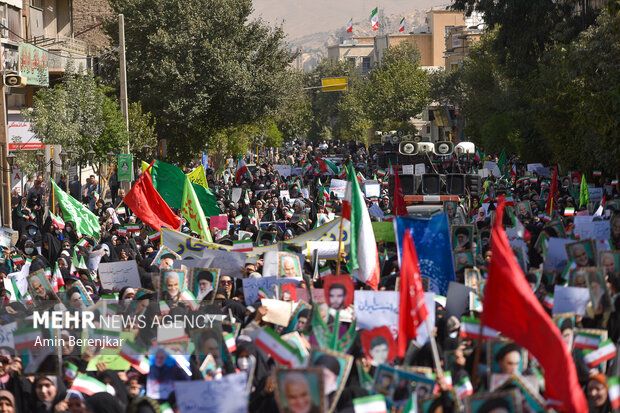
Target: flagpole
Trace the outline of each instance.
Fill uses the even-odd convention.
[[[341,254],[343,247],[342,243],[343,231],[344,218],[341,214],[339,229],[338,252],[336,271],[336,275],[340,275],[341,263]]]
[[[434,336],[433,331],[434,329],[430,322],[430,317],[427,316],[425,320],[427,330],[429,334],[434,363],[438,378],[443,377],[443,369],[441,368],[438,350],[436,342]]]

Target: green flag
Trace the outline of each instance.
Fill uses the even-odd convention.
[[[499,168],[502,175],[506,175],[506,154],[505,149],[503,149],[498,159],[497,165]]]
[[[585,174],[582,174],[582,179],[580,189],[580,208],[588,205],[589,201],[590,194],[589,193],[589,189],[586,182]]]
[[[206,218],[190,180],[186,176],[183,191],[182,214],[186,219],[192,230],[200,235],[201,238],[212,243],[212,239]]]
[[[59,188],[53,180],[51,180],[56,195],[58,203],[62,211],[65,222],[70,221],[74,222],[76,231],[81,234],[89,236],[99,240],[100,235],[100,228],[99,221],[96,215],[91,212],[87,207]]]
[[[154,187],[168,205],[172,208],[181,209],[183,197],[183,190],[186,176],[181,169],[175,166],[156,159],[150,171]],[[221,211],[217,205],[215,195],[208,189],[196,183],[192,183],[196,195],[206,217],[210,217],[216,215],[220,215]],[[143,162],[143,170],[149,165]]]

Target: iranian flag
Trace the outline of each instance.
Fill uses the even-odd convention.
[[[276,362],[289,367],[300,367],[303,361],[299,351],[285,341],[281,339],[281,337],[269,327],[266,327],[258,332],[254,339],[255,344],[273,358]]]
[[[195,311],[199,308],[199,304],[196,299],[192,292],[188,289],[187,288],[182,291],[180,295],[180,299],[187,303],[191,310]]]
[[[253,249],[253,243],[251,239],[248,239],[244,240],[237,240],[233,241],[233,251],[239,252],[243,252],[252,251]]]
[[[620,378],[614,376],[607,379],[608,391],[608,395],[612,410],[616,410],[616,409],[620,408]]]
[[[122,347],[119,355],[129,362],[132,367],[142,374],[148,374],[150,369],[149,359],[146,356],[146,350],[131,342],[126,340]]]
[[[473,394],[473,389],[472,385],[468,376],[464,376],[456,385],[456,386],[455,390],[458,398],[461,399],[472,394]]]
[[[36,340],[40,335],[40,330],[35,328],[25,328],[13,331],[14,346],[16,350],[22,350],[34,347]]]
[[[72,380],[78,375],[79,371],[78,367],[74,364],[70,362],[66,362],[64,370],[64,376],[65,380],[70,381]]]
[[[53,291],[57,293],[59,292],[59,288],[64,286],[65,284],[64,279],[58,265],[58,262],[56,262],[54,272],[52,276],[51,282],[52,288],[55,290]]]
[[[583,360],[589,368],[594,368],[599,365],[605,362],[614,358],[616,354],[616,347],[614,343],[609,339],[599,345],[598,349],[590,352],[586,354],[583,358]]]
[[[353,26],[352,17],[347,24],[346,27],[346,32],[348,33],[352,33],[353,29]]]
[[[260,287],[257,294],[260,299],[264,299],[269,298],[269,296],[265,290],[261,287]]]
[[[224,340],[229,352],[232,354],[236,351],[236,342],[233,331],[229,333],[224,336]]]
[[[247,167],[241,155],[240,155],[238,159],[238,163],[236,172],[235,181],[238,186],[241,182],[242,178],[245,176],[248,180],[253,181],[253,177],[250,170]]]
[[[160,239],[161,235],[161,233],[157,231],[150,233],[148,236],[149,241],[154,241]]]
[[[587,332],[578,332],[575,338],[573,343],[573,347],[578,348],[592,350],[597,350],[602,341],[600,335],[585,333]]]
[[[387,412],[387,408],[385,398],[383,395],[379,394],[378,395],[374,395],[353,399],[354,413],[380,413]]]
[[[88,376],[84,374],[78,374],[71,387],[71,390],[77,391],[85,395],[91,395],[102,392],[107,392],[107,386],[100,381],[92,377]]]
[[[460,329],[459,336],[463,338],[476,339],[482,338],[483,339],[495,339],[499,335],[498,331],[488,327],[484,326],[481,332],[480,325],[480,320],[476,318],[472,317],[463,316],[461,319],[461,324]]]
[[[370,20],[372,27],[373,32],[378,30],[378,7],[375,7],[372,11],[371,13]]]
[[[547,309],[552,310],[553,308],[554,299],[553,294],[549,293],[545,296],[543,304]]]
[[[380,272],[379,255],[370,217],[352,165],[349,165],[348,182],[342,209],[342,217],[350,220],[350,264],[351,274],[361,281],[365,283],[375,290],[377,289],[379,280]]]
[[[50,216],[54,225],[55,226],[60,229],[64,229],[65,228],[65,224],[62,218],[58,216],[57,216],[50,211]]]
[[[323,173],[332,174],[338,174],[338,172],[339,168],[333,163],[328,160],[318,157],[317,156],[317,161],[320,168]]]
[[[399,32],[404,32],[405,28],[405,18],[403,17],[400,22],[399,25],[398,33]]]

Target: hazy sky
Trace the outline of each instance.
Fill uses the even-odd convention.
[[[255,9],[254,16],[261,16],[267,21],[273,24],[278,24],[284,21],[284,27],[290,38],[295,38],[312,33],[329,31],[344,27],[351,18],[355,21],[365,22],[369,21],[371,10],[378,6],[383,9],[385,15],[397,14],[417,9],[425,9],[436,5],[449,4],[450,0],[384,0],[380,1],[372,0],[252,0]]]

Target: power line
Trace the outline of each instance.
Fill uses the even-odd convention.
[[[5,29],[9,32],[17,37],[25,43],[27,43],[39,49],[48,53],[48,54],[68,59],[75,59],[75,56],[70,56],[57,53],[50,51],[27,40],[16,33],[4,24],[0,23],[0,28]],[[113,52],[117,51],[118,46],[111,49],[96,56],[85,56],[88,57],[101,58],[101,57]]]

